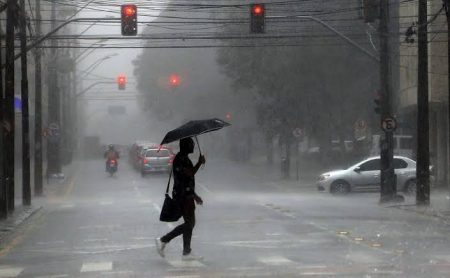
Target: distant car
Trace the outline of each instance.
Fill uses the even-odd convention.
[[[376,157],[372,157],[355,164],[347,169],[328,172],[320,175],[317,184],[318,190],[328,192],[335,194],[344,194],[353,191],[380,191],[380,171],[381,167],[380,160],[380,156]],[[401,156],[394,156],[393,163],[397,180],[397,191],[402,191],[411,194],[416,191],[416,162],[409,158]]]
[[[164,172],[169,173],[172,167],[174,156],[170,149],[162,147],[159,151],[159,147],[157,148],[150,148],[142,150],[142,158],[139,163],[140,163],[140,171],[142,176],[144,176],[148,173],[155,172]]]

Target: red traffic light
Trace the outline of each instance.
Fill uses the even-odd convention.
[[[176,74],[171,74],[169,78],[169,84],[173,87],[175,87],[180,85],[180,77]]]
[[[133,16],[135,15],[137,11],[136,10],[136,6],[134,5],[123,5],[122,8],[122,13],[126,16]]]
[[[121,31],[122,35],[127,36],[133,36],[137,34],[137,6],[133,4],[126,4],[121,6]]]
[[[252,5],[252,14],[256,16],[262,16],[264,13],[264,6],[261,4],[256,4]]]
[[[264,4],[252,4],[250,7],[250,29],[251,33],[264,33],[265,31],[265,8]]]
[[[126,79],[125,75],[120,75],[117,77],[118,89],[120,90],[124,90],[125,88],[126,83]]]

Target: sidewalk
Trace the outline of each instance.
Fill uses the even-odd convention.
[[[424,206],[416,205],[415,195],[410,196],[406,196],[404,203],[386,206],[413,212],[416,213],[427,216],[438,218],[445,221],[446,223],[450,224],[450,193],[449,189],[441,188],[436,189],[432,189],[430,197],[430,206]]]
[[[62,187],[66,186],[66,184],[75,173],[77,168],[78,161],[74,161],[69,165],[63,168],[63,172],[66,176],[64,180],[60,181],[53,181],[48,184],[46,179],[43,180],[44,192],[43,196],[32,196],[31,202],[31,206],[22,206],[22,199],[18,199],[19,196],[16,195],[15,203],[15,207],[14,211],[10,213],[6,219],[0,220],[0,242],[4,240],[10,233],[16,230],[28,219],[44,208],[47,201],[48,192],[52,190],[56,187]],[[21,180],[20,178],[15,181],[21,184]],[[34,185],[32,185],[32,189],[34,189]]]

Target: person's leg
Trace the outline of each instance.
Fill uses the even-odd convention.
[[[193,199],[188,199],[184,204],[183,210],[184,212],[183,216],[185,221],[183,228],[183,255],[187,255],[190,254],[191,250],[191,244],[192,232],[195,225],[195,204]]]
[[[182,234],[183,234],[184,228],[184,227],[186,223],[182,223],[184,224],[181,224],[176,227],[171,231],[162,237],[161,236],[161,241],[165,243],[167,243],[171,241],[174,238]]]

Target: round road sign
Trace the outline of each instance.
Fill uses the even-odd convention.
[[[382,130],[386,132],[390,132],[394,131],[397,127],[397,123],[395,119],[395,118],[389,116],[387,117],[386,117],[382,120],[381,125]]]

